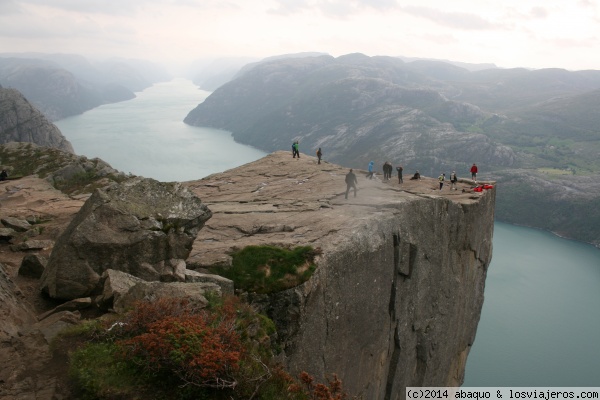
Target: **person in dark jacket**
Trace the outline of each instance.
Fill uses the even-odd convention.
[[[383,168],[384,172],[384,180],[388,180],[391,179],[392,174],[393,170],[393,167],[391,163],[392,162],[386,161],[384,164]]]
[[[0,173],[0,181],[2,181],[7,180],[8,176],[8,174],[6,170],[4,168]]]
[[[317,152],[316,153],[316,154],[318,158],[318,164],[322,163],[321,162],[322,153],[321,148],[318,148]]]
[[[357,180],[356,175],[354,174],[352,169],[351,168],[345,178],[345,180],[347,187],[345,194],[345,199],[348,199],[348,195],[350,188],[354,188],[354,197],[356,197],[357,191],[357,186],[356,188]]]
[[[398,177],[399,183],[403,183],[403,177],[402,175],[403,169],[402,165],[399,165],[396,169],[398,173]]]
[[[417,170],[413,176],[413,177],[410,178],[410,180],[420,180],[421,178],[419,171]]]

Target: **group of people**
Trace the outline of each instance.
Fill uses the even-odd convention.
[[[354,189],[354,195],[356,198],[357,189],[356,185],[358,181],[351,168],[345,179],[347,186],[345,197],[347,200],[350,189]],[[393,172],[393,164],[387,160],[383,165],[384,181],[390,180]],[[450,190],[457,190],[457,185],[458,179],[455,171],[452,171],[450,178]],[[293,158],[300,158],[299,147],[299,141],[297,140],[292,143],[292,150]],[[372,179],[374,175],[374,161],[369,161],[368,168],[367,178]],[[399,164],[396,168],[398,175],[398,180],[399,184],[403,183],[403,166]],[[478,171],[477,165],[474,162],[470,170],[472,180],[476,182],[476,178]],[[439,188],[441,191],[446,180],[446,174],[442,172],[438,178],[439,184]],[[322,152],[320,146],[316,152],[318,164],[321,164]],[[419,180],[422,178],[418,169],[410,179],[411,180]],[[0,178],[6,179],[6,175]]]
[[[293,158],[300,158],[299,147],[299,142],[300,141],[296,140],[292,143],[292,150]],[[318,160],[318,164],[321,164],[322,152],[320,146],[316,152],[316,153]]]
[[[452,171],[452,173],[450,176],[450,190],[455,189],[453,190],[457,190],[456,183],[457,185],[458,179],[455,171]],[[476,177],[478,172],[478,168],[476,164],[474,163],[470,169],[471,177],[471,178],[475,183],[477,182]],[[444,183],[446,178],[445,173],[441,173],[439,177],[438,176],[439,185],[439,189],[442,190]]]
[[[450,184],[451,182],[450,190],[455,189],[453,190],[457,190],[457,189],[456,185],[458,180],[455,170],[454,172],[453,170],[450,176]],[[445,173],[442,173],[438,178],[440,191],[441,190],[442,190],[445,180]]]
[[[356,185],[357,183],[357,179],[351,168],[346,176],[345,181],[347,186],[345,194],[347,200],[350,189],[354,189],[354,197],[356,197],[357,189]],[[393,168],[392,164],[387,160],[383,165],[384,181],[391,179]],[[457,190],[457,186],[458,178],[455,170],[451,172],[450,179],[450,190]],[[368,168],[367,178],[372,179],[374,175],[374,161],[369,161]],[[472,180],[476,182],[476,178],[478,171],[478,166],[474,163],[470,170]],[[446,180],[446,174],[442,172],[438,178],[439,184],[439,188],[441,191]],[[399,183],[403,183],[403,166],[400,165],[396,167],[398,174],[398,179]],[[420,180],[421,176],[418,169],[410,179],[411,180]]]
[[[296,158],[296,155],[299,159],[300,158],[299,147],[299,140],[298,142],[297,140],[292,143],[292,148],[293,158]]]

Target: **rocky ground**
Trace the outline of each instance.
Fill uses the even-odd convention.
[[[325,248],[336,245],[334,233],[342,230],[350,232],[353,228],[384,208],[417,197],[447,197],[458,203],[473,203],[481,195],[472,191],[473,182],[465,179],[458,183],[458,190],[451,190],[448,181],[440,192],[437,177],[423,177],[420,181],[409,180],[411,174],[405,173],[404,183],[400,184],[396,175],[386,182],[379,173],[372,179],[366,178],[366,171],[355,170],[358,180],[358,192],[356,198],[351,191],[348,200],[344,198],[346,168],[325,162],[318,164],[316,158],[302,154],[301,159],[292,159],[290,152],[276,152],[256,162],[197,181],[185,182],[214,213],[198,235],[187,263],[189,268],[199,268],[215,264],[228,264],[230,250],[248,245],[272,244],[288,246],[307,245]],[[54,242],[63,231],[89,195],[69,196],[53,188],[46,180],[31,175],[20,179],[0,182],[0,217],[34,222],[30,228],[20,232],[16,228],[9,241],[0,239],[0,263],[5,272],[0,289],[0,307],[3,323],[0,333],[0,397],[4,399],[48,399],[67,398],[60,379],[65,366],[65,358],[50,356],[49,341],[57,334],[37,322],[36,317],[58,304],[40,295],[38,279],[19,275],[19,270],[24,256],[34,253],[48,259]],[[81,313],[62,314],[65,325],[81,318]],[[24,243],[39,244],[27,247]]]
[[[367,178],[367,171],[354,169],[358,181],[356,198],[351,191],[345,200],[345,176],[350,169],[325,162],[318,164],[316,158],[304,155],[300,158],[293,159],[290,152],[281,151],[270,154],[258,162],[252,163],[196,181],[186,183],[213,212],[213,216],[199,233],[188,263],[197,267],[229,262],[228,253],[233,249],[252,244],[273,244],[293,247],[303,245],[326,246],[328,233],[351,228],[353,224],[362,222],[383,207],[415,197],[446,197],[458,202],[471,202],[479,198],[480,194],[472,191],[474,184],[471,180],[460,180],[456,190],[451,190],[447,180],[440,192],[437,177],[424,177],[420,180],[410,180],[412,173],[404,172],[403,183],[399,183],[396,173],[387,182],[379,172],[372,180]]]

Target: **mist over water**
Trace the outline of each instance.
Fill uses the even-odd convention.
[[[485,292],[485,300],[476,339],[468,359],[464,386],[600,386],[600,250],[588,245],[559,238],[546,232],[496,222],[493,243],[493,259],[489,268]],[[209,93],[198,89],[188,80],[175,80],[156,85],[138,94],[135,100],[102,106],[82,115],[59,121],[55,123],[73,145],[77,154],[103,159],[119,170],[164,181],[183,181],[197,179],[253,161],[265,155],[262,151],[234,142],[229,132],[206,128],[191,127],[182,122],[188,112],[207,97]]]
[[[72,144],[76,153],[91,158],[98,157],[107,162],[114,168],[126,173],[148,177],[163,181],[183,181],[199,179],[211,174],[236,167],[263,157],[266,153],[252,147],[236,143],[229,132],[210,128],[194,127],[184,124],[183,120],[189,112],[205,99],[210,93],[199,89],[188,80],[177,79],[169,82],[159,83],[141,92],[137,92],[135,99],[123,102],[104,105],[82,114],[55,122],[63,134]]]

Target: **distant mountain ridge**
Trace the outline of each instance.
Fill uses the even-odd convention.
[[[167,73],[159,67],[145,61],[116,59],[92,63],[80,55],[27,53],[17,54],[0,54],[0,82],[4,87],[18,89],[37,108],[52,121],[79,114],[103,104],[133,99],[136,91],[140,91],[157,82],[170,79]]]
[[[351,161],[366,164],[372,159],[400,159],[410,163],[418,161],[421,169],[451,168],[466,159],[474,161],[488,159],[499,165],[511,166],[516,158],[510,149],[494,142],[481,133],[458,131],[452,124],[459,120],[470,124],[489,119],[491,115],[474,106],[449,100],[431,87],[434,83],[431,78],[406,67],[403,61],[390,57],[367,57],[358,53],[336,58],[326,56],[279,60],[260,64],[218,89],[186,117],[185,122],[192,125],[207,125],[232,131],[236,140],[269,151],[288,148],[293,138],[309,144],[311,154],[317,146],[326,149],[328,160],[347,164]]]

